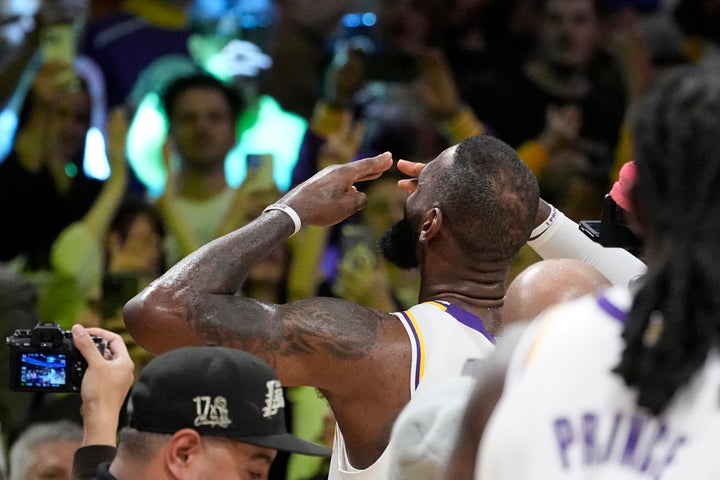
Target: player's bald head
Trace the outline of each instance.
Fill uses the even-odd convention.
[[[502,319],[504,325],[515,322],[533,319],[548,307],[556,303],[573,299],[595,291],[599,288],[611,285],[607,278],[590,265],[574,259],[552,259],[540,261],[531,265],[521,272],[509,285],[506,293]]]

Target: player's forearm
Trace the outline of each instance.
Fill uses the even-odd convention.
[[[286,214],[276,211],[268,211],[244,227],[221,237],[205,245],[186,257],[153,284],[174,289],[188,288],[193,290],[216,294],[234,294],[239,291],[249,271],[275,247],[288,238],[293,233],[293,223]]]
[[[123,317],[129,332],[138,343],[149,351],[157,353],[186,344],[205,344],[219,326],[214,324],[215,316],[212,305],[218,304],[218,297],[231,297],[240,291],[249,271],[269,252],[288,238],[293,231],[293,224],[289,217],[282,212],[270,211],[244,227],[209,243],[190,254],[128,302],[123,309]]]
[[[627,284],[640,275],[644,274],[646,270],[645,264],[626,250],[618,248],[607,248],[591,240],[580,231],[577,224],[558,211],[553,211],[547,219],[536,228],[528,244],[544,259],[559,258],[574,258],[592,266],[605,276],[613,285]],[[538,218],[543,217],[545,211],[552,211],[552,207],[546,204],[542,206],[543,212],[538,214]]]

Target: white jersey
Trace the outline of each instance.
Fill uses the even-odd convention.
[[[487,425],[479,450],[476,479],[601,479],[624,480],[655,479],[720,479],[720,358],[717,351],[712,351],[705,364],[684,388],[678,391],[662,415],[655,418],[636,406],[636,392],[625,385],[623,379],[610,371],[619,363],[624,343],[621,337],[625,316],[632,302],[632,294],[625,288],[617,287],[597,296],[593,295],[552,308],[535,321],[521,339],[510,361],[503,394]]]
[[[432,301],[417,305],[406,311],[395,313],[404,325],[412,346],[412,367],[408,377],[408,387],[412,398],[416,392],[445,379],[459,376],[466,362],[471,359],[484,359],[493,351],[495,339],[487,333],[480,318],[460,308],[445,302],[436,302]],[[350,464],[341,431],[336,427],[336,432],[330,469],[329,480],[353,479],[358,480],[378,480],[387,478],[390,460],[390,447],[386,449],[378,460],[371,466],[363,470],[356,469]]]

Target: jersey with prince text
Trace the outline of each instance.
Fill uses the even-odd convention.
[[[626,314],[632,302],[632,295],[627,289],[617,287],[597,296],[593,295],[552,308],[533,322],[516,347],[508,368],[503,394],[487,425],[478,454],[476,479],[587,479],[642,480],[720,479],[720,358],[714,349],[689,383],[677,391],[671,402],[661,415],[655,417],[636,405],[636,391],[626,386],[622,378],[611,370],[619,363],[624,345],[621,337]]]

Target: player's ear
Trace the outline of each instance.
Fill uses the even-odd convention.
[[[182,478],[187,476],[187,471],[198,468],[203,452],[203,447],[201,438],[198,432],[192,429],[185,428],[175,432],[170,438],[165,447],[164,456],[164,467],[174,475],[174,478]]]
[[[423,215],[422,220],[419,240],[422,242],[427,242],[438,234],[442,226],[442,221],[443,219],[442,212],[438,207],[434,207]]]

